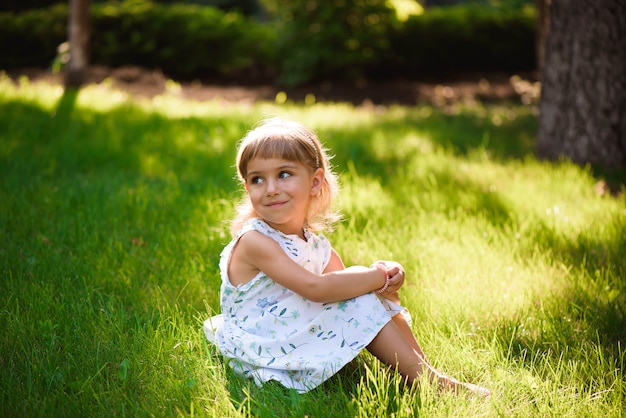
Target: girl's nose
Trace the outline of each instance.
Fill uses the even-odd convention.
[[[267,184],[266,193],[268,195],[273,195],[277,193],[278,193],[278,191],[277,182],[274,180],[270,180],[265,184]]]

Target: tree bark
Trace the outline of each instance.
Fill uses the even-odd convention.
[[[90,31],[90,6],[91,0],[70,0],[70,9],[68,21],[68,37],[70,49],[70,58],[66,69],[65,78],[65,85],[68,87],[79,87],[83,84],[88,64],[88,50]]]
[[[542,74],[542,87],[537,144],[537,156],[552,159],[566,157],[579,164],[591,163],[609,168],[626,167],[626,2],[622,0],[551,0],[550,23],[545,46],[545,56]]]

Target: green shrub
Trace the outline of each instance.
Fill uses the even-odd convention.
[[[389,7],[386,0],[346,0],[340,1],[294,0],[277,10],[279,22],[283,23],[279,25],[280,81],[291,85],[321,78],[356,78],[364,75],[368,67],[374,64],[389,46],[388,33],[391,27],[396,23],[393,9]]]
[[[510,71],[531,70],[535,68],[535,18],[533,10],[504,10],[467,6],[456,6],[447,8],[434,8],[419,16],[413,16],[390,36],[391,54],[386,59],[392,63],[391,71],[399,75],[427,75],[471,71]]]
[[[273,31],[268,27],[235,13],[225,13],[216,8],[193,5],[160,5],[147,2],[134,2],[120,4],[93,5],[91,12],[90,63],[111,66],[134,65],[161,69],[170,76],[184,78],[223,75],[272,63]],[[30,66],[49,66],[57,55],[57,46],[67,39],[67,27],[68,11],[67,5],[58,5],[47,9],[33,10],[18,14],[0,12],[0,45],[5,53],[0,55],[0,68],[8,69]]]
[[[38,9],[23,13],[14,13],[10,12],[0,13],[0,63],[0,68],[8,69],[20,67],[39,66],[46,66],[50,64],[56,55],[58,45],[67,39],[67,5],[59,5],[44,9]]]
[[[295,0],[273,4],[268,11],[271,20],[262,21],[212,7],[189,4],[154,4],[148,1],[139,0],[131,2],[94,4],[91,11],[90,63],[108,66],[134,65],[160,69],[170,77],[184,79],[218,76],[242,78],[261,77],[292,85],[323,79],[347,79],[433,76],[446,73],[533,70],[535,66],[535,16],[532,8],[497,8],[471,5],[428,9],[424,14],[399,22],[385,0],[345,0],[341,1]],[[67,4],[19,13],[0,13],[0,68],[5,69],[33,66],[46,67],[51,65],[57,53],[57,46],[67,39]]]
[[[216,8],[193,5],[153,5],[148,3],[114,6],[110,5],[95,9],[92,39],[92,61],[114,66],[126,64],[134,64],[153,68],[158,67],[171,76],[186,78],[213,75],[223,75],[245,68],[251,68],[258,64],[271,61],[269,45],[273,42],[273,32],[263,26],[236,13],[225,13]]]

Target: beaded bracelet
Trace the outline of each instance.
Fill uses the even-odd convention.
[[[370,265],[370,268],[374,267],[383,273],[385,277],[385,283],[380,289],[376,290],[376,294],[380,294],[384,293],[387,289],[389,285],[389,276],[388,276],[386,271],[382,265],[378,263],[377,263]]]

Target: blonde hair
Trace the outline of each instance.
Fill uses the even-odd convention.
[[[328,154],[315,133],[300,123],[279,118],[271,118],[263,121],[255,128],[247,133],[239,143],[236,161],[238,179],[244,184],[247,174],[248,163],[255,158],[269,159],[278,158],[301,163],[308,166],[313,170],[320,168],[324,170],[324,178],[322,187],[319,193],[313,197],[308,207],[305,222],[308,229],[312,232],[331,229],[333,223],[339,219],[339,215],[332,208],[333,199],[338,190],[337,176],[333,173]],[[231,224],[231,232],[234,237],[244,223],[251,218],[258,217],[246,195],[237,207],[237,213]]]

